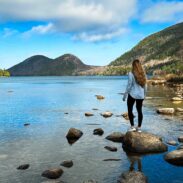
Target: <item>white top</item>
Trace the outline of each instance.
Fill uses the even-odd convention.
[[[125,91],[124,97],[126,100],[127,94],[129,94],[135,99],[144,99],[146,95],[147,87],[147,85],[146,85],[143,87],[139,85],[136,81],[134,76],[132,72],[129,72],[128,79],[128,83],[126,89],[126,93]]]

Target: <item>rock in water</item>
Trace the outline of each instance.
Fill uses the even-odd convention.
[[[176,111],[179,112],[183,112],[183,108],[176,108]]]
[[[96,96],[98,100],[102,100],[106,98],[105,97],[101,95],[94,95]]]
[[[183,166],[183,149],[178,149],[180,150],[175,150],[166,154],[164,157],[165,160],[170,163],[174,165]]]
[[[84,183],[99,183],[97,181],[93,180],[88,180],[86,181],[82,182]]]
[[[120,132],[113,132],[113,133],[107,136],[106,139],[111,141],[116,142],[122,143],[124,136],[124,134]]]
[[[28,169],[30,165],[28,164],[22,164],[24,165],[20,165],[20,166],[16,168],[19,170],[24,170]]]
[[[125,112],[125,113],[121,115],[127,120],[129,120],[128,112]]]
[[[114,114],[110,112],[105,112],[101,114],[103,117],[107,118],[112,116]]]
[[[175,101],[182,101],[182,98],[178,97],[174,97],[170,100]]]
[[[178,141],[182,143],[183,141],[183,135],[182,135],[178,137]]]
[[[86,111],[85,116],[89,117],[95,115],[93,113],[87,112]]]
[[[118,179],[118,183],[145,183],[149,182],[147,180],[147,178],[142,172],[138,171],[131,171],[123,173],[120,179],[119,181]]]
[[[166,115],[172,114],[176,111],[175,110],[174,108],[159,108],[158,110],[157,108],[157,113],[162,114],[168,114]]]
[[[45,170],[42,174],[42,176],[47,178],[50,179],[57,179],[63,174],[63,170],[60,168],[52,168],[54,169]]]
[[[117,150],[117,148],[116,147],[106,146],[104,148],[112,152],[116,152]]]
[[[149,133],[141,132],[143,133],[133,132],[127,132],[125,136],[124,135],[123,144],[123,148],[128,151],[131,152],[144,154],[145,153],[156,153],[163,152],[167,151],[168,147],[162,141],[161,137],[159,137],[155,135]]]
[[[73,161],[71,160],[67,161],[64,161],[59,165],[69,168],[73,166]]]
[[[94,129],[93,134],[96,135],[101,135],[99,136],[103,135],[104,132],[102,128],[96,128],[98,129]]]
[[[83,132],[79,130],[74,128],[70,128],[66,136],[67,139],[79,139],[83,134]]]
[[[166,143],[173,146],[175,146],[179,143],[175,142],[177,141],[171,140]]]
[[[25,123],[24,126],[30,126],[30,123]]]

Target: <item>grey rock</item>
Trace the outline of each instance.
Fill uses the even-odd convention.
[[[164,157],[165,160],[171,164],[181,166],[183,166],[183,149],[179,149],[181,150],[175,150],[166,154]]]
[[[42,174],[42,176],[47,178],[50,179],[56,179],[60,178],[63,173],[63,170],[60,168],[52,168],[54,169],[45,170]]]
[[[102,128],[96,128],[98,129],[94,129],[93,134],[96,135],[101,135],[99,136],[103,135],[104,132]]]
[[[29,168],[31,166],[28,164],[22,164],[24,165],[20,165],[20,166],[16,168],[19,170],[25,170]]]
[[[173,140],[171,140],[166,143],[173,146],[175,146],[179,144],[175,141]]]
[[[147,178],[142,172],[138,171],[130,171],[123,173],[121,177],[118,181],[118,183],[146,183],[148,182]]]
[[[83,134],[83,132],[75,128],[70,128],[66,136],[67,139],[79,139]]]
[[[106,146],[104,148],[110,151],[115,152],[117,151],[117,148],[116,147]]]
[[[86,181],[82,182],[84,183],[97,183],[97,181],[93,180],[88,180]]]
[[[113,132],[113,133],[107,136],[106,139],[111,141],[116,142],[122,143],[124,136],[124,134],[120,132]]]
[[[87,117],[93,116],[95,114],[88,112],[86,112],[85,115]]]
[[[71,160],[67,161],[64,161],[59,165],[69,168],[73,166],[73,161]]]
[[[181,142],[183,142],[183,135],[182,135],[178,137],[178,141]]]
[[[101,114],[104,118],[107,118],[112,116],[114,114],[110,112],[105,112]]]
[[[170,115],[174,113],[175,111],[175,109],[173,108],[159,108],[158,110],[157,108],[157,113],[161,114]]]
[[[125,136],[124,135],[123,144],[123,148],[128,151],[131,152],[143,154],[150,153],[158,153],[167,151],[168,149],[167,145],[166,145],[162,142],[162,138],[153,134],[144,132],[140,133],[136,132],[127,132]]]

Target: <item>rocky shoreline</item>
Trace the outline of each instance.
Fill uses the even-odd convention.
[[[114,131],[114,132],[110,134],[106,134],[105,129],[99,128],[93,128],[93,135],[98,136],[98,138],[102,138],[111,141],[114,145],[101,147],[108,151],[114,153],[121,150],[116,147],[114,143],[121,143],[123,150],[127,153],[127,157],[130,153],[131,154],[139,156],[148,155],[159,153],[164,153],[164,161],[171,164],[175,166],[183,166],[183,136],[179,135],[178,139],[174,139],[171,141],[165,142],[164,138],[150,132],[144,132],[140,133],[136,132],[118,132]],[[118,183],[144,183],[148,182],[148,178],[140,171],[130,170],[132,171],[124,172],[119,178]],[[58,163],[58,167],[53,167],[49,169],[43,171],[40,175],[45,178],[50,179],[54,179],[61,180],[59,179],[64,173],[64,172],[69,170],[64,170],[60,168]],[[65,137],[68,141],[68,143],[72,145],[82,138],[83,135],[85,135],[85,131],[82,131],[73,127],[69,129]],[[164,107],[162,106],[156,109],[157,114],[166,116],[173,115],[176,113],[182,114],[183,108],[177,107],[178,108],[168,107]],[[98,112],[98,117],[109,118],[114,116],[119,117],[124,117],[124,119],[129,120],[128,113],[125,113],[120,115],[116,115],[109,111],[105,111],[101,113]],[[59,165],[66,168],[72,168],[76,163],[71,160],[65,160]],[[24,171],[28,171],[31,166],[28,162],[25,164],[23,164],[17,167],[18,170]],[[176,94],[173,98],[170,99],[171,102],[178,101],[183,103],[182,94],[181,96]],[[82,115],[87,118],[91,118],[96,115],[94,112],[86,112]],[[106,100],[106,97],[100,95],[96,95],[96,99],[100,101],[101,100]],[[82,183],[97,183],[97,180],[87,180]],[[120,161],[120,159],[114,159],[105,159],[100,161]],[[176,149],[169,151],[169,146],[173,146],[177,148]],[[29,127],[31,123],[25,123],[24,126]],[[162,82],[159,83],[155,82],[157,84],[150,84],[155,85],[162,85]],[[147,100],[152,100],[154,97],[147,97]],[[100,109],[93,108],[93,111],[97,111]],[[66,112],[63,114],[71,114]],[[57,181],[60,182],[64,181]]]

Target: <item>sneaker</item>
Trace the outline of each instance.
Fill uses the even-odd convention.
[[[136,131],[136,128],[134,127],[129,127],[131,128],[127,131],[132,132]]]
[[[140,127],[137,127],[136,130],[137,132],[141,133],[142,131]]]

